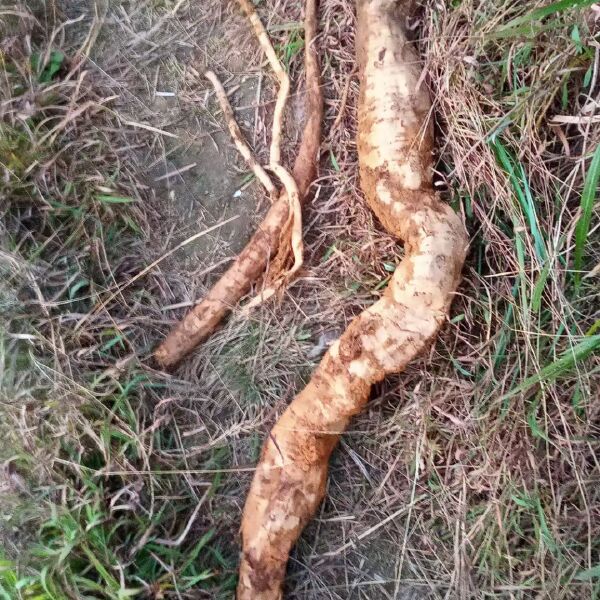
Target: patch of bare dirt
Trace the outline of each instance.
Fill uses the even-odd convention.
[[[115,90],[114,105],[128,126],[159,130],[150,148],[134,148],[128,160],[135,159],[138,178],[147,185],[146,194],[154,198],[152,209],[155,213],[153,237],[157,254],[197,233],[225,221],[231,220],[210,235],[200,238],[181,250],[166,265],[181,270],[204,269],[239,252],[254,230],[266,205],[261,192],[233,147],[210,86],[201,75],[207,67],[216,70],[227,89],[241,126],[251,143],[260,147],[265,133],[255,107],[262,74],[248,66],[255,51],[242,16],[213,2],[140,5],[125,1],[109,7],[75,2],[62,4],[60,17],[74,20],[65,33],[80,40],[83,48],[92,31],[98,32],[90,53],[98,75],[104,76]]]

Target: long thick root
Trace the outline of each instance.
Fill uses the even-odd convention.
[[[431,102],[425,89],[419,89],[418,57],[407,41],[395,0],[357,0],[358,23],[357,54],[361,76],[358,145],[361,183],[367,202],[386,229],[404,242],[406,255],[396,270],[382,299],[359,315],[327,352],[306,388],[293,400],[266,440],[245,507],[241,530],[243,547],[237,600],[280,600],[285,570],[290,550],[324,496],[329,456],[352,416],[361,411],[368,399],[372,384],[392,373],[398,373],[431,343],[445,319],[459,279],[467,244],[466,233],[458,216],[438,199],[431,185],[432,126],[426,124]]]
[[[290,216],[290,202],[284,190],[271,206],[258,230],[231,266],[210,290],[205,298],[191,309],[180,323],[175,326],[153,354],[160,365],[166,368],[174,366],[197,345],[211,335],[223,319],[265,271],[270,260],[277,252],[283,239]],[[296,185],[300,202],[306,197],[309,187],[316,175],[317,157],[320,143],[323,106],[318,56],[315,44],[317,29],[316,0],[307,0],[305,12],[305,58],[307,119],[292,174]],[[278,156],[279,141],[270,149]],[[245,9],[247,2],[240,2]],[[300,218],[295,219],[297,226]]]

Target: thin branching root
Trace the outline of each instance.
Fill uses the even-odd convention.
[[[315,47],[316,29],[316,0],[307,0],[305,22],[305,54],[307,119],[291,175],[280,163],[280,147],[283,113],[289,92],[289,78],[277,56],[253,6],[245,0],[239,0],[253,27],[259,41],[280,84],[274,114],[269,168],[282,183],[283,189],[272,204],[258,230],[236,260],[202,300],[173,329],[155,351],[155,358],[162,367],[170,367],[176,364],[198,344],[209,336],[227,314],[265,272],[270,260],[277,256],[269,273],[269,286],[249,304],[253,307],[271,296],[297,273],[303,263],[301,204],[316,173],[316,165],[320,140],[323,104],[319,78],[319,65]],[[257,163],[236,122],[224,89],[215,74],[209,71],[205,75],[213,85],[229,130],[237,148],[273,199],[275,189],[265,169]],[[290,252],[293,258],[292,267],[285,269]]]
[[[289,95],[290,85],[289,77],[277,55],[272,45],[268,35],[252,3],[248,0],[238,0],[241,7],[247,16],[253,28],[260,45],[265,53],[266,57],[280,84],[274,111],[272,134],[272,139],[270,149],[270,164],[280,164],[281,160],[281,137],[283,126],[283,119],[286,102]]]
[[[272,197],[277,191],[269,176],[265,170],[257,161],[247,143],[235,119],[234,114],[228,99],[226,92],[218,78],[213,71],[206,71],[205,76],[212,84],[225,120],[231,136],[237,149],[262,185]]]
[[[388,0],[358,0],[357,52],[362,88],[359,110],[358,144],[361,184],[367,202],[387,230],[405,242],[406,256],[396,270],[382,299],[359,315],[328,351],[306,388],[293,400],[266,440],[243,514],[242,531],[243,552],[238,590],[238,600],[279,600],[289,551],[324,496],[329,456],[352,416],[360,412],[368,399],[371,386],[389,374],[402,371],[409,362],[429,345],[446,317],[461,271],[467,244],[466,233],[458,216],[438,199],[431,185],[432,127],[426,122],[431,103],[426,91],[418,86],[420,76],[416,55],[405,38],[401,15],[392,10],[395,3]]]

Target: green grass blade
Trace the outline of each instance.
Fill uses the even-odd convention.
[[[548,277],[550,273],[550,263],[547,263],[544,268],[541,272],[537,280],[532,294],[531,303],[531,309],[535,314],[540,310],[541,306],[543,292],[545,288]]]
[[[133,198],[118,196],[109,195],[103,194],[96,195],[96,199],[105,204],[126,204],[131,203],[135,201]]]
[[[491,145],[501,166],[507,174],[515,195],[521,207],[533,238],[536,254],[541,264],[545,261],[546,254],[544,241],[539,226],[533,198],[530,191],[526,173],[523,167],[520,163],[515,164],[515,159],[504,146],[499,139],[491,140]]]
[[[506,357],[505,351],[512,336],[512,329],[514,325],[514,305],[509,303],[504,313],[502,321],[503,325],[499,335],[495,353],[493,359],[493,366],[495,372],[504,361],[505,361]],[[515,282],[512,289],[512,297],[516,298],[518,291],[518,282]]]
[[[527,280],[525,276],[526,269],[525,264],[525,247],[521,233],[518,229],[518,225],[515,221],[514,225],[515,235],[514,239],[515,243],[515,248],[519,267],[518,280],[519,278],[521,307],[522,313],[521,318],[525,325],[528,320],[529,311],[528,308],[528,293]]]
[[[581,581],[591,581],[589,580],[600,578],[600,563],[588,569],[581,571],[575,575],[575,579]]]
[[[519,162],[520,181],[522,182],[526,201],[525,208],[531,231],[534,238],[536,252],[541,261],[546,260],[546,251],[543,238],[539,226],[539,222],[535,206],[535,202],[532,195],[527,175],[522,163]]]
[[[594,352],[600,349],[600,335],[596,335],[584,339],[569,350],[556,360],[540,370],[538,373],[529,377],[500,398],[500,402],[507,400],[539,383],[553,381],[571,372],[576,365]]]
[[[331,163],[333,167],[336,172],[340,172],[340,167],[338,162],[332,150],[330,150],[330,155]]]
[[[83,551],[87,556],[91,563],[102,578],[109,589],[110,591],[119,591],[120,587],[119,583],[95,555],[91,549],[87,545],[83,544],[81,547]]]
[[[591,336],[595,334],[600,328],[600,319],[599,319],[594,322],[594,324],[586,331],[585,335],[587,336]]]
[[[581,283],[581,271],[583,264],[585,246],[587,241],[591,221],[593,206],[595,202],[596,198],[598,183],[600,176],[600,145],[598,145],[595,151],[585,180],[583,192],[581,198],[581,206],[582,214],[576,226],[575,235],[574,273],[575,279],[575,291],[577,292]]]
[[[596,2],[596,0],[560,0],[534,10],[524,15],[513,19],[499,28],[498,31],[504,31],[515,28],[520,25],[528,23],[542,19],[555,13],[561,13],[568,10],[585,8],[590,6]]]

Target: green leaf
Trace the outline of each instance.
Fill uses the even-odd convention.
[[[206,580],[214,576],[214,572],[210,570],[207,570],[197,575],[192,577],[183,577],[184,583],[182,589],[188,589],[195,586],[199,582]]]
[[[539,521],[539,525],[542,539],[546,545],[550,550],[555,551],[557,547],[554,539],[552,535],[548,526],[546,516],[539,497],[536,497],[536,501],[535,503],[537,508]]]
[[[591,336],[595,334],[600,328],[600,319],[599,319],[595,321],[595,322],[585,333],[586,336]]]
[[[109,350],[117,344],[120,344],[121,348],[125,349],[125,345],[124,345],[122,340],[126,338],[125,334],[117,334],[111,339],[102,346],[99,350],[101,352],[105,352]]]
[[[392,277],[388,275],[377,283],[373,289],[373,291],[378,291],[383,288],[386,287],[389,282],[391,278]]]
[[[576,25],[575,24],[571,32],[571,38],[575,45],[577,50],[577,53],[581,53],[583,50],[583,46],[578,26]]]
[[[135,200],[131,198],[118,196],[106,195],[101,194],[96,196],[96,199],[103,203],[110,204],[125,204],[134,202]]]
[[[591,82],[594,69],[593,70],[594,65],[592,63],[587,70],[584,76],[583,82],[583,86],[584,88],[588,88]]]
[[[0,599],[5,600],[14,600],[4,588],[0,582]]]
[[[473,377],[473,373],[472,373],[463,367],[459,361],[452,357],[451,356],[451,360],[455,369],[462,375],[469,378]]]
[[[35,585],[33,584],[37,583],[36,578],[32,576],[28,576],[20,579],[15,584],[15,589],[19,590],[26,589],[30,586]]]
[[[522,319],[529,319],[529,309],[527,304],[528,294],[528,282],[526,276],[525,255],[526,251],[521,232],[519,229],[518,224],[515,219],[514,228],[515,233],[514,236],[515,246],[519,268],[518,274],[521,304],[523,314]]]
[[[13,570],[15,566],[13,562],[5,559],[0,559],[0,574],[5,575],[6,571],[11,571]]]
[[[540,274],[535,285],[532,295],[531,302],[531,308],[533,312],[538,312],[541,307],[541,301],[546,282],[550,272],[550,263],[547,263]]]
[[[100,561],[86,544],[82,544],[81,548],[88,558],[90,562],[102,578],[109,589],[113,591],[117,591],[121,589],[119,582],[112,576],[104,565]]]
[[[507,39],[520,37],[533,38],[542,33],[556,30],[559,25],[556,20],[552,20],[552,21],[542,25],[531,21],[514,25],[514,26],[507,28],[505,26],[498,29],[485,35],[485,40]]]
[[[340,172],[340,168],[337,160],[333,152],[333,151],[330,150],[330,157],[331,163],[333,167],[336,172]]]
[[[585,414],[585,410],[583,406],[583,395],[581,387],[579,383],[577,383],[573,394],[571,398],[571,403],[575,414],[581,418],[584,418]]]
[[[325,262],[333,255],[337,248],[336,248],[335,244],[332,244],[332,245],[328,247],[321,260],[321,262]]]
[[[529,377],[500,398],[500,401],[507,400],[539,383],[553,381],[571,372],[578,363],[600,348],[600,335],[595,335],[584,339],[569,350],[556,360],[540,370],[539,372]]]
[[[533,436],[544,440],[549,441],[547,434],[542,430],[538,424],[537,419],[537,414],[539,403],[539,395],[538,393],[527,416],[527,421]]]
[[[582,214],[576,226],[575,233],[574,273],[575,281],[575,291],[578,292],[581,282],[581,271],[583,264],[585,246],[588,239],[588,235],[591,222],[593,208],[596,198],[597,188],[600,175],[600,145],[598,145],[595,151],[585,180],[583,192],[581,198],[581,208]]]
[[[76,283],[69,289],[68,296],[70,300],[73,300],[76,296],[78,291],[85,287],[89,286],[89,280],[84,278],[80,280]]]
[[[534,10],[524,15],[515,18],[499,28],[499,31],[504,31],[512,29],[520,25],[537,21],[555,13],[561,13],[573,9],[578,9],[588,7],[595,3],[597,0],[560,0]]]
[[[121,600],[129,598],[139,598],[142,593],[144,592],[144,588],[123,588],[118,591],[117,597]]]
[[[312,336],[311,332],[306,330],[301,329],[296,335],[295,337],[296,341],[304,341],[309,340]]]
[[[65,59],[65,55],[60,51],[56,50],[52,50],[50,53],[48,62],[46,63],[41,71],[38,75],[38,79],[39,83],[49,83],[59,71]],[[32,58],[32,65],[35,70],[39,70],[39,63],[40,57],[38,55]]]
[[[515,494],[514,494],[510,496],[512,497],[511,498],[516,505],[526,509],[530,509],[534,508],[534,505],[530,498],[526,496],[527,497],[522,497]]]
[[[51,81],[60,69],[64,61],[65,57],[63,53],[59,51],[52,51],[49,63],[46,68],[47,77]]]
[[[491,142],[492,147],[495,151],[498,161],[507,174],[515,195],[519,203],[524,214],[534,241],[534,245],[540,264],[546,259],[546,251],[543,236],[539,227],[535,204],[529,185],[528,177],[522,164],[505,147],[500,140],[496,139]]]
[[[510,303],[507,307],[502,320],[502,328],[499,334],[493,361],[494,371],[503,363],[506,358],[505,352],[512,335],[512,330],[514,318],[514,304]],[[512,289],[512,293],[513,299],[518,294],[518,282],[515,282]]]
[[[130,216],[122,214],[123,215],[120,215],[121,220],[135,233],[140,235],[142,234],[142,230],[133,220]]]
[[[581,571],[575,575],[575,579],[581,581],[588,581],[596,578],[600,578],[600,564],[598,564],[593,567]]]

